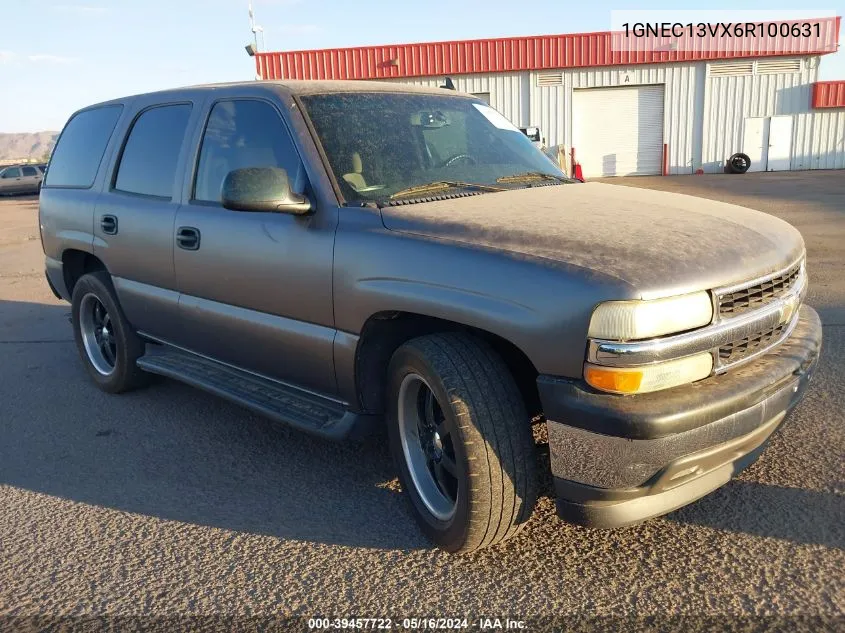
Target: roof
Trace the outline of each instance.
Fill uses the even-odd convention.
[[[292,80],[275,80],[260,82],[252,80],[220,83],[202,84],[170,88],[144,93],[139,93],[92,104],[82,108],[76,112],[106,106],[123,104],[133,99],[152,96],[156,96],[162,99],[174,99],[185,98],[192,93],[241,88],[271,92],[277,89],[283,92],[299,95],[345,92],[393,92],[422,93],[443,95],[444,91],[440,88],[394,83],[359,81],[338,81],[334,80],[316,81]],[[451,95],[472,96],[458,91],[449,91]]]
[[[648,37],[636,40],[626,40],[622,32],[604,32],[484,39],[261,53],[255,55],[257,75],[262,79],[345,80],[375,79],[484,73],[680,62],[791,55],[810,55],[832,53],[838,49],[840,17],[819,19],[819,34],[806,37],[760,37],[745,39],[741,50],[730,50],[730,39],[717,36],[668,38]]]
[[[303,95],[327,93],[350,92],[402,92],[444,95],[444,89],[425,86],[372,81],[332,80],[281,80],[266,83],[275,84],[296,95]],[[471,96],[458,91],[450,92],[445,94]]]
[[[812,99],[812,108],[845,108],[845,80],[837,81],[821,81],[813,84]]]

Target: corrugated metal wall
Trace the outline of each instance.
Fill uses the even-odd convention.
[[[470,93],[490,93],[490,105],[497,109],[516,125],[522,127],[534,124],[529,121],[529,102],[531,98],[528,81],[528,73],[483,73],[459,76],[451,75],[453,81],[457,90]],[[434,87],[443,85],[444,77],[408,78],[410,79],[390,80],[407,84]]]
[[[845,80],[839,80],[837,81],[827,81],[817,82],[813,84],[813,95],[812,108],[845,108]]]
[[[702,158],[704,171],[721,172],[725,161],[731,154],[742,151],[743,141],[744,119],[750,117],[769,117],[779,115],[791,115],[809,112],[811,85],[817,74],[818,58],[807,58],[802,60],[800,73],[750,74],[730,76],[708,76],[705,97],[703,132],[703,147]]]
[[[727,157],[742,150],[744,118],[794,115],[791,169],[845,168],[845,110],[814,111],[810,109],[812,86],[818,75],[819,57],[804,57],[799,72],[709,76],[707,62],[595,68],[578,70],[542,71],[451,75],[457,90],[473,93],[489,93],[492,105],[520,127],[538,125],[547,144],[571,146],[573,137],[572,96],[574,90],[605,87],[661,84],[665,85],[664,142],[668,144],[669,174],[692,174],[700,167],[706,172],[722,172]],[[441,86],[445,78],[440,76],[392,80],[416,85]],[[547,83],[559,76],[559,85],[537,85],[541,74]]]
[[[701,64],[662,64],[660,65],[625,68],[602,68],[577,71],[567,71],[563,73],[563,86],[557,87],[537,86],[536,73],[532,73],[532,104],[540,103],[531,115],[540,118],[540,126],[543,131],[549,129],[548,138],[569,146],[573,140],[572,125],[577,125],[572,116],[572,101],[570,97],[573,90],[605,87],[653,84],[665,84],[664,125],[664,141],[669,147],[669,174],[688,174],[694,171],[693,163],[697,154],[695,145],[696,83]],[[545,103],[563,103],[563,108],[552,109],[543,107]]]
[[[491,104],[520,127],[532,125],[539,126],[548,146],[562,144],[570,147],[572,142],[572,90],[577,89],[647,84],[666,84],[666,96],[664,142],[669,143],[669,165],[671,174],[688,174],[694,171],[694,162],[700,142],[700,127],[697,122],[696,85],[703,80],[704,64],[662,64],[658,66],[639,66],[628,68],[613,67],[561,72],[561,84],[557,86],[538,86],[538,72],[473,74],[469,75],[450,75],[457,89],[464,92],[477,93],[490,93]],[[443,77],[396,80],[403,83],[436,87],[443,84]]]
[[[793,145],[791,165],[791,169],[845,169],[845,109],[837,111],[825,111],[796,114],[793,130]]]

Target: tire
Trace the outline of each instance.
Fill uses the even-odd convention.
[[[120,393],[146,385],[150,376],[138,368],[135,361],[144,353],[145,345],[127,321],[117,300],[109,274],[103,270],[83,275],[75,284],[72,295],[72,323],[77,349],[89,375],[100,389],[109,393]],[[104,338],[112,344],[99,345]],[[108,336],[102,337],[102,330],[107,330]],[[97,334],[98,324],[106,327],[100,327],[99,339]],[[100,311],[98,305],[105,311],[105,318]],[[111,351],[105,352],[106,346]]]
[[[440,333],[413,339],[400,347],[393,355],[388,368],[388,431],[391,450],[401,482],[422,530],[438,547],[451,552],[466,553],[501,542],[517,533],[530,517],[537,495],[536,455],[530,421],[518,388],[503,360],[484,341],[459,333]]]
[[[734,153],[728,160],[728,169],[731,173],[742,174],[747,172],[751,165],[751,161],[748,155],[741,153]]]

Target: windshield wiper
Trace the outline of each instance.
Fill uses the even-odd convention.
[[[497,182],[502,183],[509,183],[529,181],[540,180],[552,180],[560,182],[570,182],[566,178],[551,174],[536,171],[534,172],[526,172],[497,178]]]
[[[454,181],[441,180],[421,185],[413,186],[399,191],[391,195],[390,199],[406,196],[426,193],[454,188],[469,189],[481,191],[494,192],[506,191],[504,188],[483,184]]]

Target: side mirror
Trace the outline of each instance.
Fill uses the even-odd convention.
[[[237,211],[270,212],[286,213],[303,216],[312,210],[311,203],[307,197],[291,191],[287,173],[284,169],[272,167],[253,167],[233,170],[225,178],[222,189],[222,204],[224,208]]]

